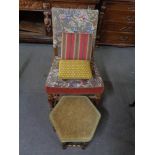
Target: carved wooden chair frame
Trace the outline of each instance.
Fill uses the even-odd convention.
[[[51,12],[51,7],[49,3],[43,3],[43,8],[45,9],[44,14],[44,23],[46,31],[46,33],[48,36],[52,36],[52,27]],[[48,94],[48,100],[50,109],[52,110],[55,106],[59,100],[59,98],[64,94],[55,94],[52,93]],[[100,94],[93,94],[89,95],[83,94],[89,97],[96,107],[97,106],[99,105],[99,100],[100,102],[103,93],[98,93]],[[58,48],[54,43],[53,45],[53,49],[54,53],[51,59],[51,64],[52,64],[55,57],[58,56]],[[94,63],[94,48],[93,46],[91,61],[92,73],[94,76],[94,69],[92,64]]]

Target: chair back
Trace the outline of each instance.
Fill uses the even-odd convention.
[[[68,32],[73,33],[75,32],[90,33],[93,35],[93,46],[95,45],[96,33],[97,29],[98,17],[98,10],[84,9],[77,9],[59,8],[54,8],[54,7],[51,9],[52,13],[52,18],[53,36],[53,46],[56,47],[61,47],[62,36],[62,32]]]

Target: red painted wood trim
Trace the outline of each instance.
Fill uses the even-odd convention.
[[[45,89],[48,94],[102,94],[104,91],[104,87],[90,88],[54,88],[45,86]]]

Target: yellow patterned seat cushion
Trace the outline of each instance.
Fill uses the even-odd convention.
[[[64,79],[90,79],[92,78],[92,74],[90,65],[90,61],[86,60],[60,60],[59,63],[59,78]]]

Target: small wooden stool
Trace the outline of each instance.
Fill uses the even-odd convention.
[[[88,97],[84,96],[63,96],[53,110],[50,112],[49,117],[52,124],[62,144],[64,150],[68,146],[80,146],[83,150],[87,146],[88,142],[90,142],[94,134],[98,124],[101,116],[99,112],[96,108],[91,102]]]

